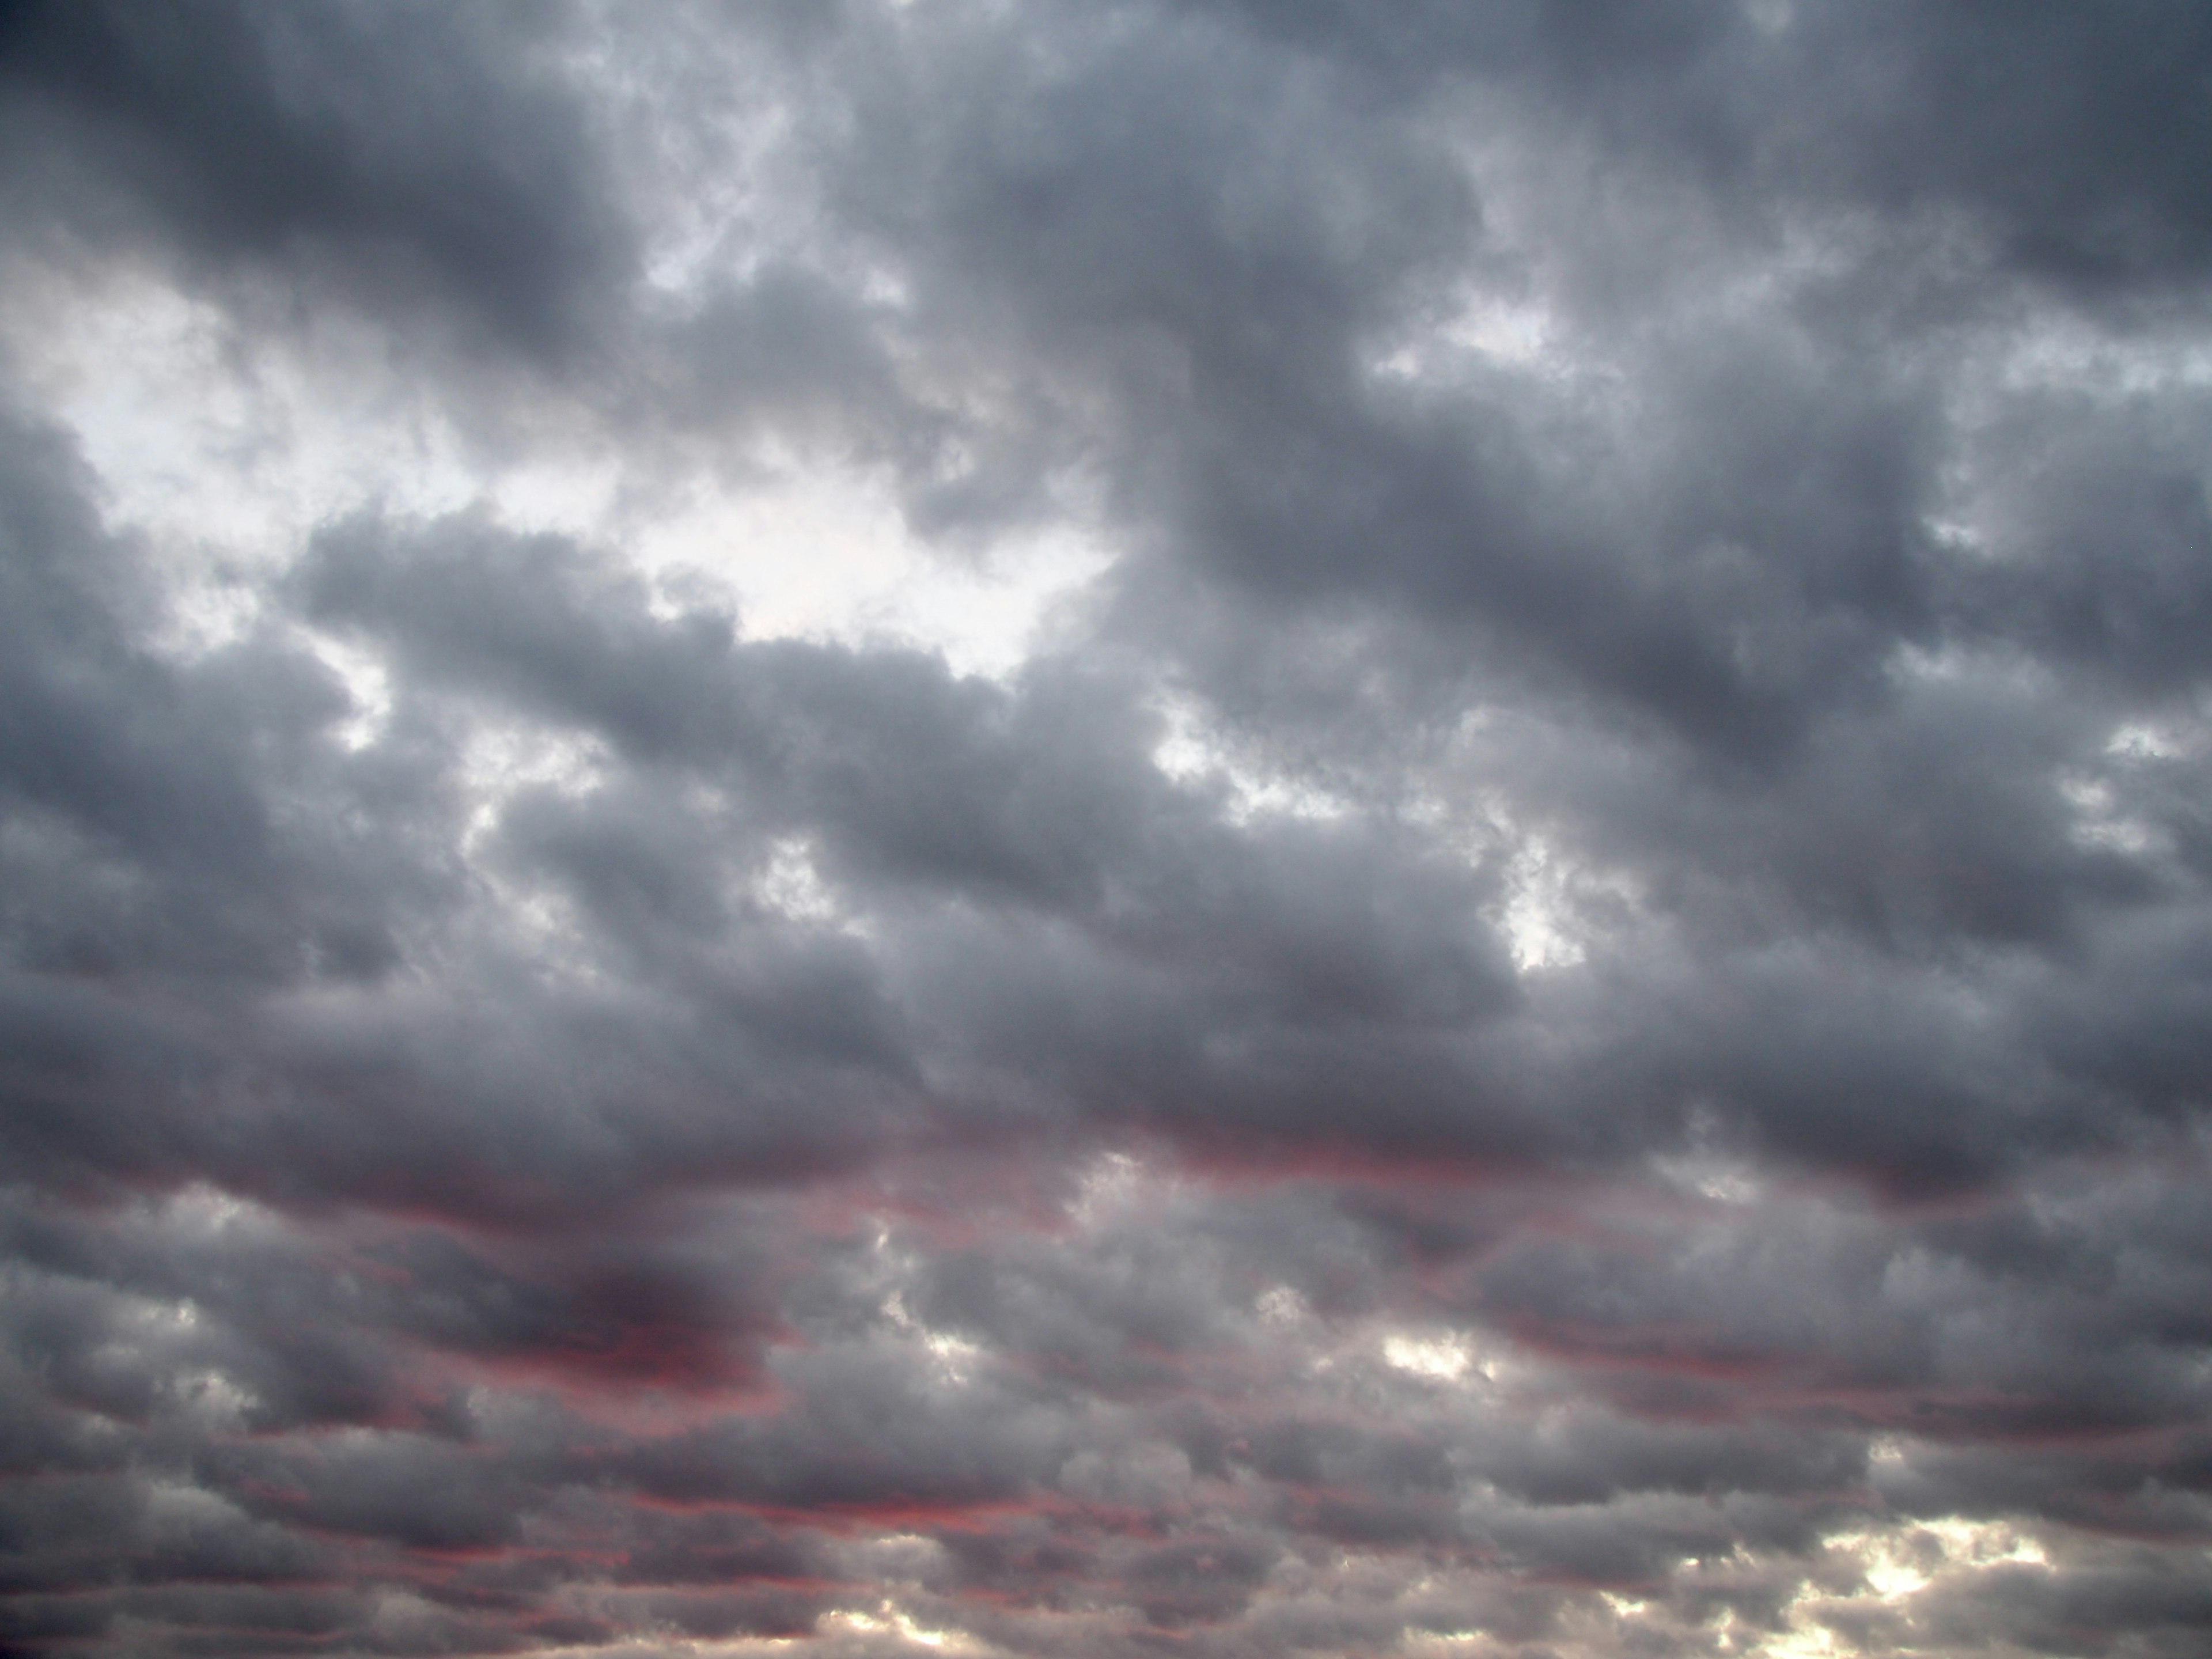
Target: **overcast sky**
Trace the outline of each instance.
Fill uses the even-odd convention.
[[[2197,1659],[2212,1634],[2212,7],[2189,0],[759,0],[565,4],[52,3],[0,8],[0,1654],[35,1656],[580,1655],[818,1659]]]

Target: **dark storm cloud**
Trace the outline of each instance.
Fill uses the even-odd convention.
[[[517,854],[552,875],[641,974],[712,972],[720,1012],[737,1012],[750,981],[770,995],[763,1038],[899,1073],[912,1065],[868,956],[825,941],[805,947],[816,965],[779,998],[771,978],[708,956],[744,937],[738,916],[719,917],[716,874],[752,836],[809,835],[825,876],[882,913],[874,956],[948,1062],[1057,1076],[1071,1105],[1126,1117],[1170,1079],[1189,1111],[1251,1120],[1263,1087],[1294,1128],[1299,1086],[1260,1051],[1207,1060],[1202,1018],[1343,1074],[1357,1065],[1395,1072],[1405,1098],[1376,1128],[1418,1136],[1424,1116],[1447,1110],[1477,1144],[1528,1135],[1443,1102],[1467,1075],[1449,1035],[1456,1026],[1512,1006],[1510,976],[1482,915],[1492,887],[1382,826],[1228,833],[1201,798],[1172,786],[1146,752],[1158,726],[1115,679],[1076,669],[1042,670],[1007,691],[953,678],[921,655],[737,641],[726,618],[654,619],[641,586],[572,546],[453,523],[406,538],[367,524],[323,538],[301,568],[307,615],[392,643],[425,687],[444,683],[594,734],[636,769],[650,820],[617,805],[628,790],[602,789],[586,805],[542,795],[518,802],[507,830]],[[706,824],[653,781],[655,769],[685,770],[724,796]],[[1168,1068],[1150,1091],[1121,1074],[1129,1064]],[[1328,1109],[1310,1080],[1311,1114]]]
[[[1875,696],[1893,650],[1985,633],[1981,607],[1947,617],[1953,562],[1924,527],[1950,448],[1942,378],[1974,316],[1891,296],[1882,262],[1944,268],[1881,235],[1920,236],[1918,204],[1892,203],[1904,149],[1934,158],[1917,186],[1966,210],[1970,242],[2008,250],[2101,246],[2115,197],[2160,249],[2191,243],[2166,149],[2116,138],[2190,118],[2179,93],[2191,30],[2144,8],[2074,54],[2075,19],[2002,30],[1967,15],[1863,21],[1855,9],[1794,7],[1787,27],[1765,31],[1737,6],[1407,11],[1381,25],[1322,9],[1266,14],[1279,47],[1258,49],[1204,7],[1168,28],[1122,30],[1073,59],[923,52],[886,104],[895,127],[860,125],[842,160],[933,330],[989,327],[1117,395],[1112,473],[1146,535],[1255,598],[1300,607],[1361,600],[1465,623],[1483,657],[1588,685],[1705,744],[1762,751],[1853,696]],[[1495,78],[1594,167],[1650,180],[1650,200],[1569,219],[1582,196],[1526,184],[1562,319],[1635,386],[1638,417],[1628,430],[1523,376],[1473,374],[1450,392],[1392,393],[1364,369],[1378,343],[1468,270],[1526,290],[1532,251],[1491,233],[1448,148],[1490,131],[1376,104],[1345,65],[1373,53]],[[1715,314],[1708,293],[1729,267],[1768,268],[1797,224],[1830,268],[1781,282],[1781,302]],[[1574,271],[1647,228],[1648,281],[1583,293]],[[2145,476],[2120,498],[2177,526],[2141,548],[2171,570],[2189,532]],[[2143,93],[2149,126],[2097,122],[2097,143],[2066,136],[2123,87]],[[2078,72],[2021,73],[2017,57],[2036,49],[2111,76],[2068,94]],[[1001,72],[988,104],[953,97],[977,57]],[[1860,109],[1869,84],[1900,106],[1887,120]],[[1981,63],[1954,91],[1941,65]],[[2097,605],[2130,604],[2126,575]]]
[[[2112,685],[2112,695],[2152,706],[2202,684],[2208,666],[2201,655],[2212,529],[2194,460],[2202,453],[2207,412],[2198,394],[2112,398],[2088,409],[2078,398],[2026,400],[1986,439],[1995,465],[2025,486],[1989,503],[2014,556],[1996,569],[1967,577],[1967,591],[1985,607],[1996,629],[2042,658]]]
[[[307,303],[325,290],[386,313],[422,297],[454,305],[471,329],[504,345],[557,356],[574,346],[635,256],[582,110],[554,83],[541,60],[558,47],[565,14],[540,8],[293,8],[261,4],[85,7],[22,3],[9,8],[0,35],[15,237],[59,227],[102,251],[117,245],[170,253],[191,274],[226,279],[264,274],[302,285]]]
[[[1822,1212],[1803,1220],[1782,1213],[1621,1227],[1604,1243],[1528,1242],[1483,1265],[1468,1287],[1492,1317],[1600,1364],[1622,1366],[1625,1387],[1639,1369],[1680,1371],[1683,1409],[1691,1414],[1740,1389],[1781,1399],[1801,1396],[1807,1409],[1935,1437],[2109,1435],[2197,1422],[2205,1407],[2197,1361],[2206,1335],[2193,1308],[2202,1291],[2194,1232],[2173,1231],[2197,1191],[2190,1185],[2079,1210],[2062,1198],[1996,1206],[1970,1218],[1903,1225]]]
[[[244,646],[184,677],[144,648],[138,637],[159,605],[131,550],[99,528],[77,459],[56,435],[11,422],[0,445],[8,634],[4,787],[11,805],[11,852],[21,866],[13,953],[21,965],[98,974],[130,963],[262,979],[282,974],[315,911],[333,957],[371,969],[391,955],[379,913],[386,902],[403,903],[409,883],[400,869],[357,863],[323,839],[337,826],[314,819],[337,804],[298,771],[315,767],[314,734],[345,705],[331,677],[296,654]],[[290,769],[313,803],[292,848],[279,848],[263,787]],[[287,853],[313,861],[317,850],[356,869],[353,877],[287,865]],[[143,881],[118,881],[126,867]]]
[[[1231,15],[1303,51],[1424,90],[1471,76],[1550,127],[1588,134],[1628,159],[1683,169],[1761,213],[1796,202],[1871,207],[1906,224],[1928,210],[1962,210],[2000,265],[2090,296],[2160,289],[2203,273],[2209,228],[2191,155],[2205,120],[2196,79],[2212,42],[2194,11],[2145,0],[2087,15],[2064,4],[1919,6],[1808,0],[1762,7],[1699,0],[1672,4],[1524,3],[1470,9],[1440,3],[1406,5],[1382,22],[1341,0],[1281,5],[1193,0],[1188,11]]]
[[[2212,1055],[2203,297],[2212,229],[2200,180],[2212,27],[2181,5],[952,3],[807,8],[37,7],[0,11],[0,255],[35,325],[10,331],[0,501],[0,1642],[29,1652],[482,1652],[794,1638],[827,1652],[902,1652],[935,1632],[1031,1653],[1377,1651],[1428,1635],[1516,1656],[1711,1651],[1826,1628],[1845,1647],[2182,1654],[2203,1632],[2212,1505],[2203,1080]],[[208,404],[331,374],[316,331],[343,316],[393,398],[452,423],[475,507],[388,477],[323,492],[303,532],[261,558],[118,482],[167,472],[70,327],[174,289],[211,319]],[[1111,556],[996,678],[884,636],[786,637],[652,551],[655,514],[817,468],[827,494],[879,489],[945,572],[1018,569],[1026,537],[1067,532]],[[546,529],[515,469],[615,475],[597,527]],[[848,556],[833,528],[813,547],[716,545],[726,564]]]

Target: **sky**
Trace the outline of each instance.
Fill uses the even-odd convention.
[[[0,7],[0,1652],[13,1657],[511,1654],[719,1659],[2193,1659],[2212,1642],[2212,7],[2171,0],[665,0],[16,3]]]

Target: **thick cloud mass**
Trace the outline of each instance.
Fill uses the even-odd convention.
[[[1455,1656],[1475,1659],[2202,1655],[2212,1627],[2212,18],[2191,3],[1900,4],[1881,0],[858,0],[629,7],[209,3],[0,6],[0,1651],[33,1655]]]

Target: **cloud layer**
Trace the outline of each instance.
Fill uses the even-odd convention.
[[[2185,4],[968,0],[609,6],[199,3],[0,10],[0,1650],[33,1654],[1467,1655],[1468,1659],[2200,1653],[2212,1630],[2212,202],[2203,188],[2212,15]]]

